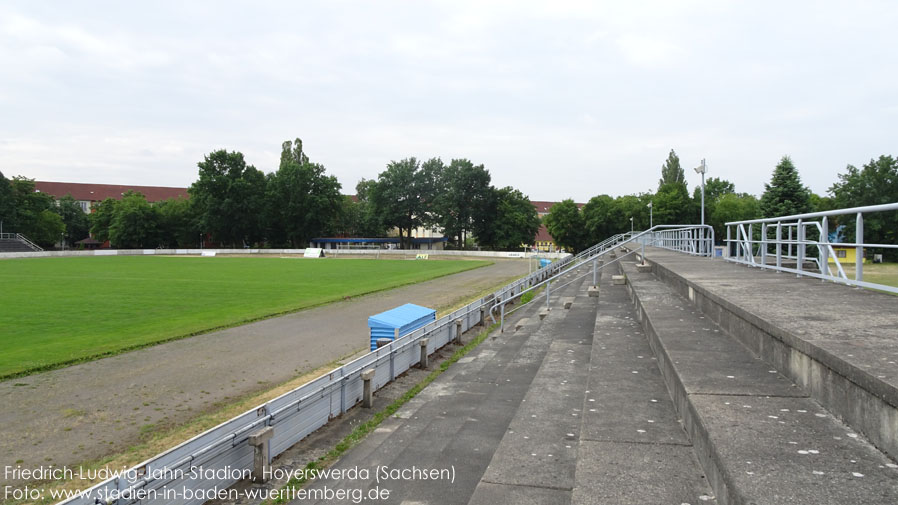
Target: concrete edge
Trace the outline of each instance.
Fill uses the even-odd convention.
[[[653,270],[656,276],[685,298],[754,354],[770,364],[808,392],[810,396],[852,428],[864,434],[870,442],[894,460],[898,454],[898,389],[792,333],[768,322],[703,287],[688,280],[663,265],[653,262]]]

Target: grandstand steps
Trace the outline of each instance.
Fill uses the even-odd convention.
[[[658,264],[652,273],[640,273],[629,260],[620,265],[628,280],[628,287],[640,321],[676,409],[719,503],[730,504],[758,503],[842,504],[847,503],[898,504],[898,465],[854,428],[846,425],[779,370],[788,370],[769,342],[764,345],[756,327],[731,323],[725,330],[713,321],[732,321],[722,312],[739,310],[724,303],[706,306],[714,313],[704,314],[689,301],[700,299],[697,289]],[[744,342],[754,342],[762,352],[753,355]],[[779,351],[796,355],[778,340]],[[704,271],[715,266],[710,262],[700,266]],[[757,356],[773,358],[770,365]],[[712,295],[702,292],[703,301]],[[860,396],[854,405],[862,405]]]
[[[584,411],[580,433],[576,478],[571,503],[581,504],[660,503],[715,503],[712,492],[698,463],[668,394],[661,374],[645,336],[636,319],[626,286],[612,284],[611,266],[603,272],[587,382],[583,399]]]
[[[24,242],[18,239],[12,238],[2,238],[0,241],[0,252],[33,252],[34,249]]]
[[[469,354],[456,363],[391,417],[387,419],[361,444],[335,464],[336,468],[376,468],[382,465],[398,469],[421,467],[440,469],[454,468],[454,480],[403,480],[390,482],[391,496],[389,503],[417,502],[428,503],[465,503],[475,490],[521,405],[526,405],[526,395],[553,346],[555,330],[573,311],[555,309],[542,321],[537,315],[545,306],[544,299],[523,306],[507,319],[505,333],[496,331]],[[334,479],[317,481],[311,487],[336,489],[375,488],[377,481],[363,482]],[[576,283],[550,297],[550,306],[559,307],[559,296],[581,289],[581,283]],[[513,331],[518,318],[529,318],[529,323]]]

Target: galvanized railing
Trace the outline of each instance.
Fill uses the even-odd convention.
[[[33,242],[23,235],[16,233],[0,233],[0,239],[9,239],[16,240],[21,242],[30,248],[35,251],[41,251],[45,250]]]
[[[197,505],[206,501],[203,497],[216,490],[223,490],[247,476],[253,467],[254,448],[249,445],[250,435],[265,427],[272,427],[275,433],[269,443],[268,461],[360,402],[363,395],[362,372],[371,369],[375,371],[371,386],[376,391],[419,362],[421,340],[427,338],[426,353],[431,354],[474,326],[483,323],[490,308],[507,297],[519,296],[527,285],[556,274],[572,261],[573,256],[567,256],[468,305],[324,375],[296,389],[227,421],[169,450],[61,502],[67,505],[94,505],[101,502],[109,505],[152,504]],[[216,478],[194,479],[193,468],[200,468],[203,475],[212,475]]]
[[[489,313],[493,321],[499,316],[500,329],[504,332],[504,321],[506,316],[526,305],[523,304],[511,311],[506,312],[506,305],[517,296],[545,287],[545,300],[548,308],[553,285],[556,291],[582,278],[591,273],[593,285],[597,284],[598,272],[603,268],[619,261],[624,257],[636,253],[635,249],[611,261],[598,264],[599,259],[611,250],[633,243],[641,245],[641,257],[645,258],[645,245],[667,249],[694,255],[711,256],[714,242],[714,231],[710,225],[657,225],[648,230],[616,235],[580,253],[576,256],[557,263],[560,267],[554,274],[530,280],[530,285],[511,297],[506,296],[496,300]],[[568,275],[584,266],[591,266],[591,271],[572,278]],[[559,279],[563,276],[567,278],[564,284],[558,285]]]
[[[637,238],[639,243],[692,255],[703,256],[708,256],[712,254],[715,237],[713,228],[709,225],[657,225],[646,232],[642,232]]]
[[[897,287],[863,281],[864,248],[897,249],[897,244],[864,243],[864,214],[894,211],[898,210],[898,203],[887,204],[771,218],[730,222],[726,223],[727,231],[726,241],[729,255],[726,260],[751,266],[818,278],[840,283],[898,293]],[[830,217],[845,215],[855,222],[854,241],[830,241]],[[839,253],[846,253],[852,249],[855,256],[854,278],[850,278],[843,267]]]

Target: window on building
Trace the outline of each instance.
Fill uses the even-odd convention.
[[[839,249],[835,251],[836,253],[836,257],[839,258],[846,258],[847,256],[847,251],[843,249]]]

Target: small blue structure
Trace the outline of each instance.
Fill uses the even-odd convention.
[[[539,260],[540,268],[543,268],[548,266],[553,262],[549,259],[541,259]]]
[[[375,350],[377,346],[377,340],[385,338],[393,340],[423,326],[428,323],[436,320],[436,310],[409,303],[379,314],[368,317],[368,324],[370,331],[370,338],[371,350]]]

